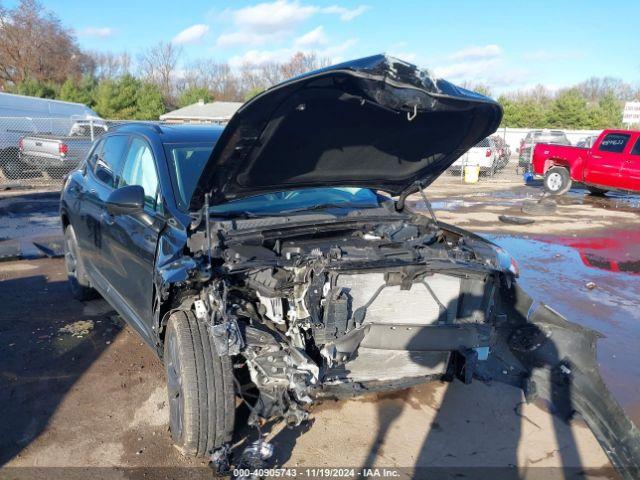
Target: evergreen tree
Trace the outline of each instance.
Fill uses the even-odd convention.
[[[59,97],[62,100],[81,103],[91,107],[95,104],[94,97],[96,86],[97,85],[95,80],[92,76],[84,75],[79,84],[68,78],[63,84],[60,90]]]
[[[29,78],[10,89],[11,92],[22,95],[44,98],[55,99],[56,97],[56,89],[55,85]]]
[[[145,120],[158,120],[160,115],[166,112],[162,93],[157,85],[149,83],[142,83],[139,87],[136,97],[136,109],[135,118]]]
[[[182,92],[179,98],[178,103],[178,107],[184,107],[196,103],[201,100],[202,100],[206,103],[213,101],[213,97],[207,88],[203,87],[191,87]]]
[[[563,91],[559,93],[553,102],[549,111],[547,124],[552,127],[561,128],[574,128],[578,129],[590,125],[592,118],[589,113],[586,100],[577,88],[571,88]]]

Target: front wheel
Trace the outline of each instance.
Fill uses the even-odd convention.
[[[235,399],[231,359],[227,356],[219,356],[206,326],[195,318],[191,312],[178,311],[171,314],[167,326],[164,348],[164,359],[168,393],[171,436],[177,448],[185,455],[202,456],[230,441],[232,436],[235,416]]]
[[[68,225],[64,231],[64,256],[70,290],[74,298],[80,301],[84,301],[92,299],[96,297],[96,292],[90,286],[82,261],[78,255],[78,247],[75,233],[72,226]]]
[[[546,173],[544,179],[544,186],[547,192],[553,195],[561,195],[567,192],[571,188],[572,182],[569,172],[566,168],[560,167],[551,167]]]

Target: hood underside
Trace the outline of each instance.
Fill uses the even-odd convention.
[[[358,186],[381,190],[396,196],[418,181],[425,187],[434,180],[463,153],[497,129],[503,115],[498,102],[434,77],[412,65],[384,55],[377,55],[315,71],[274,86],[243,105],[231,119],[216,144],[200,178],[191,200],[191,209],[201,208],[206,194],[211,193],[211,204],[272,191],[321,186]]]

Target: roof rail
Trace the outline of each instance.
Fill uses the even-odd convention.
[[[143,126],[147,126],[153,128],[157,133],[162,134],[163,132],[159,124],[155,122],[147,121],[128,121],[117,124],[112,127],[112,130],[116,130],[123,127],[140,125]]]

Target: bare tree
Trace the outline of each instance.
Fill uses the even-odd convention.
[[[139,57],[139,62],[138,66],[141,76],[146,80],[157,85],[160,89],[166,101],[171,104],[175,104],[175,78],[179,61],[182,54],[182,48],[175,45],[169,42],[161,42],[156,45],[143,52]]]
[[[281,65],[281,70],[282,74],[285,79],[291,78],[305,73],[320,68],[330,65],[330,60],[325,58],[319,58],[315,53],[307,53],[299,52],[294,54],[290,60]]]
[[[112,78],[116,78],[128,73],[130,73],[131,65],[131,59],[128,53],[124,52],[120,53],[106,52],[91,52],[89,55],[93,61],[94,67],[94,75],[99,79]]]
[[[90,58],[82,53],[71,31],[62,27],[59,19],[35,0],[21,0],[14,9],[6,9],[0,5],[0,85],[17,84],[29,79],[45,82],[62,83],[68,78],[78,78],[84,73],[91,71],[93,66]]]

